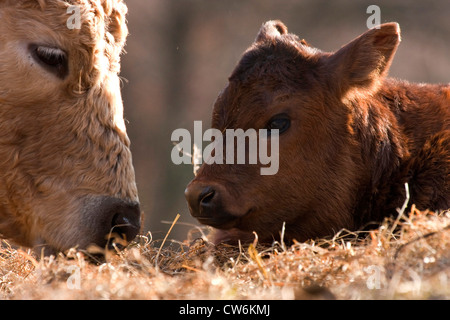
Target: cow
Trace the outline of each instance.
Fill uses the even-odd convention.
[[[140,230],[141,215],[129,140],[125,130],[119,75],[121,53],[128,33],[125,18],[128,7],[120,0],[0,0],[0,235],[18,245],[34,248],[47,254],[66,250],[70,248],[86,249],[92,244],[111,247],[110,235],[118,236],[127,242],[132,240]]]
[[[269,21],[263,24],[253,44],[246,50],[229,78],[228,84],[219,95],[214,105],[211,126],[223,132],[228,129],[264,129],[279,134],[279,171],[273,175],[260,175],[261,164],[237,164],[203,163],[194,179],[187,186],[185,194],[190,212],[200,222],[214,228],[210,239],[215,243],[253,240],[255,231],[261,242],[270,242],[279,238],[282,229],[285,241],[299,241],[330,236],[343,229],[359,230],[398,213],[396,209],[402,207],[407,195],[405,184],[409,187],[410,204],[415,204],[418,209],[442,210],[450,208],[450,85],[413,83],[386,77],[400,41],[400,29],[398,23],[386,23],[367,31],[335,52],[323,52],[287,30],[281,21]]]

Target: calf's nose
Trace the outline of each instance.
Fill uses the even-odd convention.
[[[226,188],[220,184],[208,185],[196,182],[194,182],[189,184],[185,191],[185,196],[192,216],[197,219],[200,223],[221,229],[227,229],[233,226],[236,221],[237,217],[229,211],[229,206],[225,201],[227,193]]]
[[[211,218],[217,206],[218,198],[216,190],[210,186],[203,186],[198,184],[194,184],[187,187],[185,191],[185,196],[192,216],[198,219],[202,219]]]
[[[231,201],[233,200],[225,186],[217,183],[209,184],[204,183],[193,180],[187,187],[185,191],[185,195],[191,215],[201,223],[220,229],[228,229],[233,227],[237,222],[238,224],[239,215],[230,210],[232,207]]]

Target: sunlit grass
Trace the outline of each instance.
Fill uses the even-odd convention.
[[[450,299],[450,212],[436,213],[418,211],[413,207],[410,213],[401,215],[399,219],[386,220],[378,229],[363,233],[356,233],[343,230],[332,238],[291,244],[275,243],[270,247],[262,247],[256,241],[249,246],[232,247],[223,245],[217,247],[200,238],[190,243],[165,239],[164,247],[161,240],[154,240],[150,234],[140,236],[123,251],[109,252],[100,260],[86,252],[71,250],[64,255],[37,258],[30,250],[13,248],[5,240],[0,245],[0,298],[5,299],[437,299]]]

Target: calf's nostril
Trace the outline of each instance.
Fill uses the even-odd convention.
[[[188,204],[191,215],[195,217],[200,218],[212,217],[216,211],[219,198],[219,193],[216,187],[210,186],[206,186],[202,184],[198,183],[193,183],[188,186],[185,192],[186,199]]]
[[[210,188],[206,188],[208,189],[203,191],[199,198],[201,200],[199,201],[202,206],[202,204],[204,205],[210,203],[213,199],[215,194],[215,190]]]

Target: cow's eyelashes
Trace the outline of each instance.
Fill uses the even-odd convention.
[[[266,128],[269,132],[270,135],[271,130],[279,129],[279,135],[289,129],[291,121],[290,120],[289,116],[286,114],[278,114],[271,119],[266,126]]]
[[[66,52],[58,48],[41,45],[31,44],[29,49],[33,58],[44,68],[48,71],[54,74],[59,78],[62,79],[66,77],[68,73],[68,61]]]

